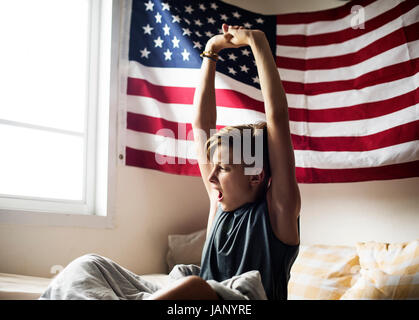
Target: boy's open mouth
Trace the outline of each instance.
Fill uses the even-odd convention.
[[[221,201],[223,197],[223,194],[220,190],[218,196],[218,201]]]

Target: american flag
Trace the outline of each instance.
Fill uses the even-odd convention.
[[[257,14],[219,1],[147,0],[133,0],[125,14],[126,24],[129,28],[125,34],[127,46],[126,94],[120,101],[122,120],[120,135],[120,157],[126,165],[147,168],[182,175],[201,176],[195,156],[191,123],[194,116],[193,95],[198,82],[202,59],[199,55],[210,37],[221,32],[222,23],[263,30],[268,38],[287,97],[292,141],[295,155],[297,182],[304,183],[348,182],[419,177],[419,114],[418,110],[419,2],[414,0],[399,1],[377,0],[351,1],[340,7],[316,12],[269,15]],[[264,107],[256,65],[250,47],[221,50],[216,77],[217,128],[265,120]]]

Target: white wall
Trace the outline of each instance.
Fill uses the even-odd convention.
[[[0,272],[50,277],[50,268],[54,265],[65,265],[75,258],[85,253],[94,252],[108,257],[138,274],[160,272],[165,272],[165,256],[167,245],[167,234],[172,233],[188,233],[205,227],[209,203],[204,186],[200,178],[171,175],[150,170],[130,167],[118,167],[116,225],[114,229],[100,229],[73,227],[53,227],[14,225],[0,225]],[[323,243],[351,245],[359,241],[371,240],[392,242],[405,241],[419,238],[419,178],[410,179],[341,184],[300,184],[302,201],[301,220],[301,244]],[[280,13],[302,11],[314,11],[343,5],[344,1],[332,0],[255,1],[247,0],[229,0],[228,3],[235,4],[260,13]]]

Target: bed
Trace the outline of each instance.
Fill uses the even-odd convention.
[[[317,244],[309,245],[301,245],[299,254],[291,270],[291,276],[288,287],[288,299],[293,300],[384,299],[419,299],[419,240],[400,243],[360,242],[353,246],[338,246]],[[169,271],[177,264],[194,264],[199,265],[206,230],[203,229],[193,233],[184,235],[169,235],[166,259]],[[52,279],[22,275],[0,273],[0,300],[37,299],[44,291]],[[162,286],[167,285],[170,281],[168,273],[158,273],[141,275],[145,279]]]

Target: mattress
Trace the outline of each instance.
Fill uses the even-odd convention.
[[[37,299],[45,290],[53,278],[46,278],[12,274],[4,273],[0,273],[0,300],[28,300]],[[140,276],[144,278],[144,279],[162,286],[167,285],[170,281],[168,274],[146,274]]]

